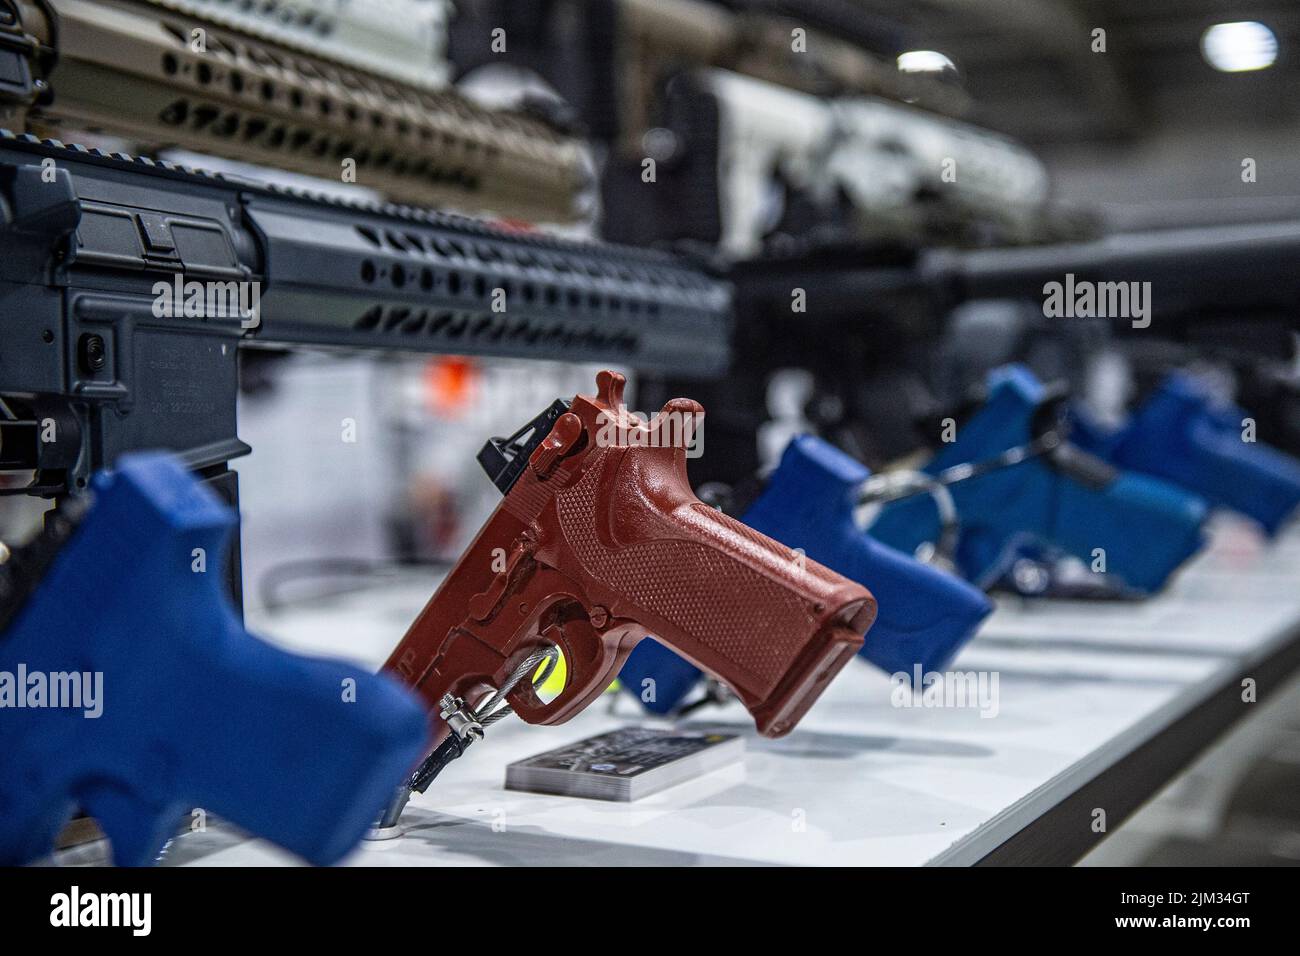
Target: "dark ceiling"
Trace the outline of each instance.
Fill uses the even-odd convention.
[[[953,60],[977,105],[975,119],[1035,143],[1130,138],[1163,127],[1189,128],[1220,125],[1294,126],[1300,115],[1300,4],[1294,0],[890,0],[850,0],[861,9],[905,26],[908,43],[941,51]],[[1255,19],[1268,25],[1279,38],[1279,57],[1272,68],[1252,73],[1223,74],[1210,67],[1201,56],[1200,37],[1214,23]],[[1106,53],[1092,53],[1092,29],[1106,29]]]

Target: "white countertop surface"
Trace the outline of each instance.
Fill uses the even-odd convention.
[[[535,728],[507,718],[407,807],[399,839],[364,843],[347,861],[360,865],[773,864],[957,864],[974,862],[1249,666],[1281,645],[1300,619],[1300,531],[1294,528],[1270,547],[1241,524],[1220,521],[1211,548],[1186,568],[1165,593],[1144,603],[1114,604],[1004,600],[952,669],[997,673],[997,713],[982,717],[979,710],[893,707],[888,677],[861,661],[851,662],[791,736],[773,742],[757,736],[740,705],[696,713],[695,723],[724,724],[747,737],[745,761],[630,804],[504,791],[504,768],[513,761],[628,723],[646,722],[630,697],[609,695],[565,726]],[[250,615],[249,627],[289,649],[346,656],[378,666],[434,588],[432,575],[404,573],[379,587],[268,614]],[[163,862],[172,865],[247,865],[295,863],[290,855],[221,824],[176,839]]]

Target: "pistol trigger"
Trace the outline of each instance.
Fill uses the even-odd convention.
[[[473,620],[482,623],[486,622],[497,608],[512,582],[517,579],[522,562],[532,554],[534,544],[529,540],[524,538],[517,541],[508,558],[505,568],[494,576],[486,589],[472,597],[468,604],[468,611]]]

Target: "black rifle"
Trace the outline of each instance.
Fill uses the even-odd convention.
[[[569,241],[496,228],[465,218],[392,205],[347,203],[162,163],[0,132],[0,470],[35,472],[31,485],[4,491],[55,497],[84,488],[92,473],[134,449],[172,450],[233,504],[238,486],[226,463],[250,450],[236,435],[237,348],[247,345],[323,346],[606,362],[634,370],[683,372],[708,378],[724,371],[730,358],[730,289],[666,254]]]
[[[1293,358],[1300,313],[1300,222],[1280,221],[1199,228],[1161,229],[1113,235],[1090,241],[991,250],[920,250],[897,247],[828,246],[797,242],[793,251],[728,265],[724,274],[734,287],[737,316],[732,370],[723,382],[699,381],[684,373],[639,382],[641,399],[649,408],[666,396],[691,393],[709,408],[709,454],[691,462],[692,481],[732,484],[752,474],[759,465],[756,433],[768,417],[767,385],[775,369],[802,369],[812,373],[814,390],[804,413],[820,432],[874,468],[930,444],[939,433],[937,422],[968,394],[962,385],[983,380],[983,372],[997,365],[1045,355],[1052,363],[1040,369],[1048,378],[1083,370],[1080,357],[1101,342],[1112,342],[1131,356],[1141,385],[1152,385],[1173,365],[1208,357],[1233,367],[1241,384],[1240,402],[1258,418],[1262,439],[1300,453],[1300,402],[1294,382],[1277,371]],[[1050,317],[1044,314],[1045,286],[1069,275],[1080,283],[1151,282],[1149,326],[1129,317]],[[1023,319],[1016,333],[996,342],[983,332],[954,341],[953,310],[981,300],[1012,304]],[[802,289],[803,310],[791,307],[794,291]]]

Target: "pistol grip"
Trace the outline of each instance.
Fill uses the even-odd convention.
[[[858,654],[887,673],[939,670],[946,666],[993,608],[985,594],[955,576],[933,568],[872,538],[858,527],[854,517],[857,490],[870,474],[866,467],[823,440],[807,434],[791,440],[763,492],[741,517],[747,525],[792,548],[806,549],[807,556],[870,588],[880,607]],[[677,707],[699,680],[700,672],[659,643],[649,639],[636,648],[620,675],[627,688],[651,712],[668,713]]]
[[[1136,420],[1131,432],[1125,434],[1119,450],[1120,460],[1143,472],[1173,480],[1205,496],[1212,505],[1228,508],[1255,520],[1269,536],[1274,536],[1300,503],[1300,462],[1268,445],[1244,442],[1240,423],[1244,410],[1235,415],[1221,409],[1217,415],[1202,407],[1176,409],[1183,414],[1162,415],[1158,406]]]
[[[700,502],[689,488],[681,447],[637,447],[596,449],[580,478],[555,493],[556,520],[561,536],[550,548],[562,568],[568,565],[572,578],[585,580],[588,599],[601,605],[615,621],[626,625],[619,646],[649,635],[728,685],[756,718],[761,732],[774,736],[785,733],[830,679],[858,649],[876,608],[870,592]]]
[[[429,736],[426,712],[416,698],[392,679],[353,662],[292,656],[252,636],[230,615],[219,629],[209,630],[210,659],[192,675],[187,689],[189,725],[207,729],[199,746],[185,749],[180,777],[185,795],[197,806],[267,838],[316,865],[334,864],[356,845],[391,798],[394,786],[410,771],[424,751]]]
[[[1243,429],[1247,413],[1236,406],[1216,404],[1210,392],[1192,377],[1178,373],[1170,375],[1119,431],[1111,433],[1092,422],[1082,409],[1073,413],[1080,442],[1122,467],[1169,480],[1205,497],[1211,505],[1229,508],[1255,520],[1272,537],[1300,504],[1300,462],[1267,445],[1244,441]]]
[[[1294,458],[1267,445],[1246,443],[1241,440],[1239,428],[1226,431],[1207,427],[1197,431],[1193,439],[1200,453],[1199,465],[1211,482],[1207,495],[1212,503],[1220,503],[1255,520],[1271,538],[1275,536],[1300,505],[1300,464]]]
[[[228,604],[220,564],[236,516],[168,455],[142,454],[120,458],[117,471],[95,478],[95,501],[0,641],[0,670],[21,661],[31,671],[100,675],[99,712],[91,716],[69,708],[15,709],[0,722],[0,858],[18,863],[48,849],[56,831],[78,801],[104,815],[115,858],[124,863],[147,863],[186,808],[200,807],[318,863],[332,863],[358,841],[399,780],[424,750],[427,728],[423,708],[394,682],[347,663],[304,658],[275,649],[246,632]],[[24,831],[41,834],[41,846],[23,836]]]
[[[973,635],[993,607],[984,593],[954,575],[923,563],[862,531],[855,518],[858,490],[871,474],[865,466],[817,436],[803,435],[791,440],[764,490],[742,517],[747,524],[790,546],[805,548],[809,557],[870,588],[880,607],[860,653],[864,659],[889,673],[942,670]]]
[[[1097,488],[1078,480],[1039,457],[1008,466],[950,486],[961,524],[957,561],[963,576],[982,587],[990,587],[1000,578],[1023,544],[1045,541],[1090,564],[1104,551],[1106,570],[1123,577],[1130,586],[1145,591],[1158,590],[1177,567],[1200,548],[1206,508],[1202,499],[1159,479],[1121,472]],[[932,474],[959,463],[985,460],[1031,439],[1031,420],[1045,390],[1024,367],[1010,366],[991,374],[989,400],[959,432],[958,442],[945,448],[925,469]],[[938,519],[930,502],[914,499],[888,504],[870,530],[873,535],[907,552],[938,531]]]

